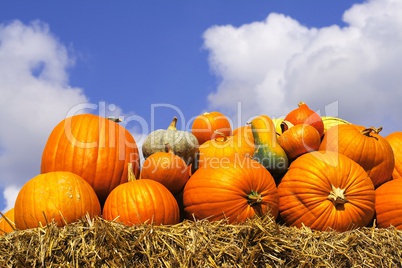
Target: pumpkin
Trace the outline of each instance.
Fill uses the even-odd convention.
[[[226,161],[230,158],[241,156],[247,156],[251,157],[254,152],[254,144],[249,144],[247,140],[242,138],[239,136],[227,136],[223,133],[217,132],[216,137],[203,143],[199,148],[198,167],[213,166],[220,167],[222,161]]]
[[[388,135],[385,138],[389,143],[393,151],[394,157],[394,163],[395,161],[394,169],[392,173],[392,178],[394,179],[398,179],[402,178],[402,132],[393,132]]]
[[[197,156],[198,152],[198,148],[199,144],[197,139],[192,133],[187,131],[177,130],[176,123],[177,125],[177,117],[174,117],[167,129],[159,129],[152,132],[147,136],[142,146],[142,152],[145,159],[154,153],[159,152],[165,151],[165,144],[169,144],[172,149],[172,152],[180,157],[189,165],[194,162]]]
[[[14,215],[14,208],[12,208],[5,212],[0,219],[0,235],[4,235],[3,234],[12,232],[15,230]]]
[[[378,227],[382,228],[386,228],[392,226],[396,227],[397,229],[402,230],[402,180],[393,180],[386,182],[379,187],[375,190],[376,204],[375,202],[376,219],[376,223]]]
[[[128,226],[146,223],[153,224],[162,225],[177,224],[180,220],[180,214],[178,204],[175,198],[167,188],[157,181],[148,179],[142,179],[136,180],[132,173],[128,182],[120,185],[111,192],[106,201],[103,210],[103,218],[107,220],[120,222]]]
[[[304,225],[316,230],[323,231],[330,229],[342,231],[365,226],[372,220],[374,213],[375,198],[374,187],[372,182],[362,167],[348,157],[336,152],[331,152],[315,151],[302,155],[292,162],[287,173],[283,177],[281,182],[278,187],[279,197],[279,207],[280,217],[286,225],[300,227]]]
[[[334,126],[336,126],[342,124],[352,124],[346,120],[345,120],[341,118],[330,116],[321,116],[324,126],[324,133],[330,128]]]
[[[298,107],[287,114],[282,123],[282,132],[286,131],[289,128],[294,125],[301,124],[309,124],[316,128],[320,135],[320,137],[323,135],[324,131],[324,125],[321,116],[314,111],[309,108],[304,102],[299,102]]]
[[[16,227],[21,230],[42,226],[54,220],[59,227],[77,221],[88,214],[91,217],[100,216],[101,212],[100,204],[95,192],[88,182],[78,175],[70,172],[62,171],[56,171],[37,175],[24,184],[17,196],[14,209]]]
[[[239,157],[226,162],[225,165],[218,168],[205,167],[205,168],[200,167],[190,178],[184,188],[183,195],[183,201],[186,218],[191,219],[207,219],[211,221],[226,219],[232,223],[236,222],[238,223],[243,222],[250,218],[270,213],[272,217],[276,219],[278,212],[278,195],[275,182],[271,174],[258,162],[247,157]]]
[[[306,124],[300,124],[292,127],[280,135],[277,140],[279,144],[283,149],[286,153],[290,161],[294,160],[299,156],[305,153],[318,150],[321,142],[321,138],[317,130],[313,126]]]
[[[77,174],[86,180],[95,190],[101,203],[103,203],[110,191],[118,185],[127,181],[128,172],[127,168],[128,162],[133,164],[135,174],[138,175],[140,162],[138,150],[135,140],[128,130],[122,126],[106,118],[90,114],[81,114],[70,117],[63,120],[54,128],[49,137],[45,146],[42,156],[41,173],[46,173],[52,171],[68,171]]]
[[[199,145],[201,145],[205,142],[214,138],[215,136],[215,132],[217,131],[224,134],[224,135],[228,136],[232,135],[232,130],[230,122],[228,118],[223,114],[217,111],[211,112],[206,112],[196,117],[193,122],[191,131],[193,135],[197,138]]]
[[[188,179],[190,174],[189,169],[191,168],[187,166],[183,159],[176,155],[172,152],[170,147],[167,143],[166,147],[165,152],[157,152],[149,156],[143,163],[141,171],[141,179],[149,179],[157,181],[164,185],[173,195],[178,194],[182,190]]]
[[[373,182],[376,188],[383,183],[391,179],[391,177],[394,167],[394,156],[391,146],[385,138],[379,135],[381,128],[377,129],[372,127],[368,128],[352,124],[342,124],[328,129],[322,140],[319,150],[336,151],[347,156],[362,166],[366,171]]]
[[[246,144],[244,145],[251,147],[255,147],[254,143],[254,139],[251,127],[251,124],[248,123],[248,124],[241,126],[233,130],[233,132],[232,136],[235,137],[235,140],[241,140],[245,142]]]

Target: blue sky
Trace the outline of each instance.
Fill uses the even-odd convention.
[[[337,0],[232,1],[225,0],[181,1],[1,1],[0,9],[0,119],[8,124],[0,130],[0,211],[11,207],[17,191],[28,179],[38,174],[42,149],[50,130],[71,111],[87,104],[97,105],[91,112],[99,113],[104,105],[107,115],[138,116],[128,127],[139,141],[151,130],[166,127],[174,115],[179,116],[179,126],[184,129],[191,127],[191,119],[204,111],[219,110],[232,118],[233,128],[262,112],[274,117],[283,116],[302,100],[323,115],[337,115],[357,124],[384,126],[384,135],[402,128],[397,116],[401,109],[398,105],[402,92],[399,65],[402,59],[400,44],[402,38],[401,5],[398,0],[342,1]]]

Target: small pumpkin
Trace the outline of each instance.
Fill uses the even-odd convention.
[[[107,220],[120,222],[128,226],[147,223],[149,224],[164,225],[177,224],[180,220],[180,214],[178,204],[175,198],[169,190],[163,185],[155,180],[145,179],[136,180],[134,174],[130,172],[130,177],[128,182],[120,185],[111,192],[106,201],[103,210],[103,218]]]
[[[282,132],[286,131],[289,128],[293,125],[302,124],[309,124],[316,128],[320,135],[320,138],[324,133],[324,125],[321,116],[317,113],[309,108],[307,104],[303,102],[299,102],[298,107],[287,114],[282,123]]]
[[[181,191],[188,180],[190,173],[190,167],[186,165],[183,159],[172,152],[168,143],[165,147],[165,152],[157,152],[149,156],[143,163],[141,171],[141,179],[149,179],[157,181],[164,185],[173,195],[177,194]]]
[[[247,157],[239,157],[233,160],[226,162],[224,166],[217,168],[210,167],[200,168],[191,176],[184,189],[183,194],[183,201],[185,214],[188,219],[207,219],[211,221],[226,219],[230,222],[243,222],[252,217],[264,215],[270,213],[272,217],[276,219],[278,212],[278,195],[275,182],[271,174],[258,162]]]
[[[392,173],[392,178],[395,179],[401,179],[402,177],[402,132],[398,131],[399,132],[393,132],[386,136],[385,138],[389,143],[393,151],[394,157],[394,163],[395,161],[394,169]]]
[[[278,137],[278,141],[279,145],[283,148],[287,155],[290,161],[292,161],[301,155],[308,152],[318,150],[321,142],[321,138],[317,130],[313,126],[306,124],[299,124],[292,127],[283,133]]]
[[[376,218],[376,222],[378,227],[382,228],[386,228],[392,226],[396,227],[397,229],[402,230],[402,180],[397,179],[386,182],[379,187],[375,190],[376,204],[375,202]]]
[[[207,141],[202,144],[199,148],[198,167],[212,166],[218,167],[223,164],[231,158],[241,157],[246,156],[250,157],[253,156],[254,150],[254,144],[249,144],[247,140],[242,138],[239,136],[227,136],[223,133],[217,132],[215,138]]]
[[[193,135],[197,138],[199,145],[201,145],[207,141],[215,138],[215,133],[218,132],[222,133],[226,136],[232,135],[232,128],[229,120],[223,113],[216,111],[211,112],[206,112],[196,117],[193,122],[191,131]]]
[[[95,192],[88,182],[78,175],[70,172],[62,171],[56,171],[40,174],[36,176],[23,185],[17,196],[14,209],[15,222],[16,228],[22,230],[42,226],[54,220],[59,227],[77,221],[88,214],[91,217],[100,216],[101,212],[100,204]]]
[[[183,159],[188,166],[195,161],[198,153],[198,149],[199,145],[197,138],[190,132],[181,130],[177,130],[177,117],[174,117],[167,129],[159,129],[152,132],[147,136],[142,146],[142,152],[145,159],[154,153],[159,152],[165,151],[165,144],[169,144],[172,149],[173,153],[177,155]]]
[[[372,127],[368,128],[362,126],[351,124],[342,124],[328,129],[322,140],[319,150],[334,151],[344,154],[362,166],[372,180],[376,188],[386,181],[390,180],[394,167],[394,157],[392,148],[387,140],[379,134],[382,128],[376,128]]]
[[[313,229],[321,231],[325,231],[329,228],[339,231],[344,231],[365,226],[372,220],[375,208],[375,196],[373,183],[361,166],[349,158],[339,153],[328,151],[326,152],[320,151],[305,153],[293,161],[278,187],[279,197],[279,206],[280,216],[284,223],[290,226],[302,227],[304,225]]]
[[[11,208],[0,217],[0,235],[4,235],[3,234],[12,232],[15,230],[14,213],[14,208]]]
[[[135,140],[128,130],[121,125],[106,118],[90,114],[81,114],[70,117],[63,120],[54,128],[49,136],[42,154],[41,173],[45,173],[53,171],[68,171],[77,174],[86,180],[95,190],[101,203],[103,203],[110,191],[118,185],[127,181],[128,172],[127,167],[128,163],[132,163],[134,168],[134,172],[138,177],[140,164],[139,153]]]

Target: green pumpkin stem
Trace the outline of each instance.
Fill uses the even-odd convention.
[[[252,190],[250,194],[248,195],[247,196],[247,201],[250,206],[256,205],[262,202],[262,198],[261,194],[260,194],[257,192],[253,190]]]
[[[136,179],[136,177],[133,170],[133,166],[132,163],[128,163],[128,180],[129,182],[137,180]]]
[[[176,116],[175,116],[170,124],[167,129],[170,130],[177,130],[176,126],[177,122],[177,120],[178,120]]]

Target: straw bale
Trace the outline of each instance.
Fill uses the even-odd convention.
[[[340,233],[330,230],[324,232],[314,231],[307,227],[297,228],[280,225],[267,216],[253,219],[243,224],[230,224],[225,220],[213,222],[206,220],[186,221],[170,226],[159,226],[148,224],[128,227],[116,222],[107,221],[101,218],[90,219],[86,217],[78,222],[59,228],[53,222],[43,227],[9,233],[0,237],[0,267],[337,267],[402,267],[402,232],[392,227],[388,228],[365,227]]]

